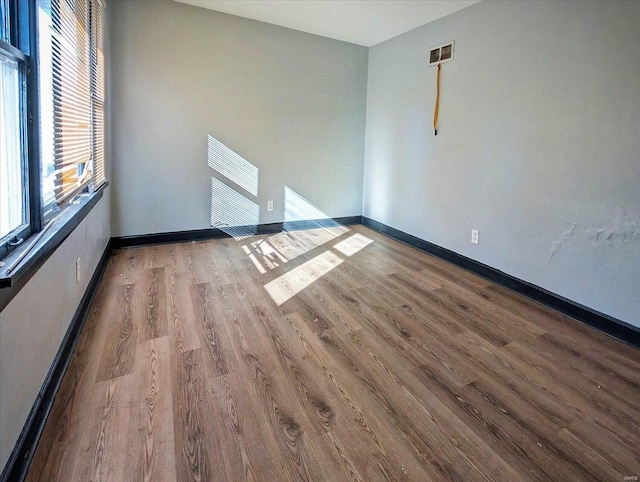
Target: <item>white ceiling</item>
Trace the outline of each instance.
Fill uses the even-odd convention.
[[[252,19],[365,46],[371,46],[476,3],[481,0],[175,0],[180,2],[234,15]]]

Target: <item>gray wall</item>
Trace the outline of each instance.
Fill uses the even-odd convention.
[[[108,188],[103,197],[86,217],[21,290],[17,295],[0,313],[0,471],[5,465],[41,387],[84,292],[110,237],[109,194]],[[81,270],[80,283],[76,283],[75,265],[77,257],[81,258]]]
[[[363,214],[391,226],[474,259],[640,327],[640,2],[501,2],[485,1],[370,48],[369,61]],[[455,60],[442,66],[441,122],[437,138],[431,128],[436,70],[427,66],[428,48],[455,39]],[[480,245],[470,244],[471,228],[480,229]]]
[[[284,194],[286,186],[331,217],[361,214],[367,67],[367,48],[173,2],[172,1],[113,1],[110,24],[114,62],[112,74],[114,130],[113,135],[113,233],[117,236],[205,228],[210,226],[212,169],[207,167],[207,135],[211,135],[259,168],[259,190],[257,198],[227,183],[260,208],[259,223],[285,221]],[[266,200],[274,199],[274,212],[266,212]]]

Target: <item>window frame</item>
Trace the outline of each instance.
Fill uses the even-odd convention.
[[[9,0],[9,42],[0,39],[0,51],[6,57],[16,62],[19,67],[19,101],[20,131],[23,207],[29,219],[0,239],[0,261],[21,245],[29,237],[40,230],[42,225],[42,215],[40,207],[40,159],[38,145],[38,122],[34,122],[37,117],[38,108],[37,99],[37,51],[31,47],[37,34],[34,0],[27,1]]]
[[[9,52],[9,59],[17,55],[24,70],[21,86],[21,107],[23,166],[26,172],[23,181],[28,199],[25,209],[29,216],[28,227],[21,226],[19,235],[24,241],[12,250],[0,249],[0,311],[7,305],[61,244],[86,217],[102,197],[109,184],[107,174],[107,159],[102,159],[103,177],[101,186],[93,182],[77,193],[73,200],[65,203],[52,221],[45,217],[42,195],[42,169],[40,129],[40,98],[38,45],[39,41],[38,0],[10,0],[10,43],[0,40],[0,48]],[[106,28],[106,4],[98,0],[102,10],[101,29]],[[103,121],[106,125],[106,86],[107,74],[103,69],[103,80],[105,84]],[[103,153],[107,146],[106,133],[103,129]],[[0,241],[4,243],[6,239],[19,233],[15,230]],[[105,53],[106,41],[103,36],[102,52]],[[92,163],[94,149],[92,136]]]

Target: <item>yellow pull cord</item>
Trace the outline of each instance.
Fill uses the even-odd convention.
[[[440,74],[441,64],[437,64],[436,85],[436,96],[434,112],[433,120],[434,134],[437,135],[438,131],[437,129],[438,125],[439,106],[440,96]]]

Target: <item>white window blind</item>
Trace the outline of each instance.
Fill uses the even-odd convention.
[[[99,0],[40,0],[40,9],[45,15],[40,14],[41,32],[45,30],[45,43],[50,41],[50,55],[41,54],[41,104],[51,102],[52,106],[42,105],[41,110],[43,119],[41,127],[42,143],[52,142],[52,150],[42,147],[43,167],[47,169],[43,183],[43,196],[46,212],[48,202],[54,207],[63,205],[89,185],[96,189],[106,182],[104,160],[104,74],[103,31],[104,7]],[[52,122],[48,127],[45,120],[47,109],[52,116]]]

